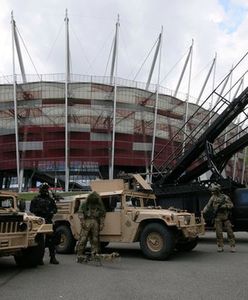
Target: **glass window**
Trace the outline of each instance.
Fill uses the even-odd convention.
[[[126,198],[126,202],[127,206],[134,207],[139,207],[141,206],[140,199],[137,197],[127,196]]]
[[[239,203],[239,206],[244,206],[248,207],[248,190],[246,189],[245,188],[242,192],[241,190],[239,194],[238,192],[235,196],[239,199],[235,200]]]
[[[10,197],[10,198],[5,197],[1,197],[0,200],[0,207],[3,208],[9,208],[13,207],[13,198]]]
[[[153,199],[144,199],[144,206],[147,207],[152,206],[156,206],[155,200]]]

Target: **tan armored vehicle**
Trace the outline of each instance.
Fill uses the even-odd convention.
[[[139,242],[141,250],[147,258],[157,260],[164,260],[176,249],[182,251],[191,251],[197,244],[199,234],[204,234],[204,221],[202,217],[198,219],[192,214],[187,212],[174,209],[162,209],[156,206],[156,200],[153,192],[149,184],[139,175],[132,175],[127,182],[122,179],[106,180],[96,180],[91,182],[91,187],[92,191],[96,191],[100,194],[107,211],[103,229],[100,233],[100,241],[102,245],[106,245],[110,242],[122,242],[126,243],[135,242]],[[57,248],[58,253],[68,253],[74,250],[75,244],[79,237],[80,231],[79,207],[83,200],[84,202],[88,194],[73,196],[70,200],[58,202],[58,213],[53,217],[58,230],[62,237],[62,242]]]
[[[44,254],[45,238],[44,240],[45,234],[53,233],[52,225],[45,223],[45,219],[20,211],[17,205],[17,195],[13,193],[0,191],[0,256],[6,256],[13,255],[17,264],[21,266],[30,266],[28,267],[36,266],[40,262]]]

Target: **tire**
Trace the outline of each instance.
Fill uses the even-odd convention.
[[[146,225],[141,234],[140,241],[140,247],[145,257],[149,259],[158,260],[164,260],[171,254],[174,249],[175,241],[175,237],[173,232],[164,225],[157,223],[151,223],[147,225]]]
[[[14,258],[17,265],[21,267],[36,267],[42,260],[44,255],[45,249],[45,240],[44,235],[40,234],[39,233],[36,237],[37,246],[30,247],[25,249],[22,249],[21,252],[16,255],[14,255]]]
[[[59,242],[56,246],[56,252],[62,254],[69,254],[74,252],[74,250],[76,242],[73,236],[70,228],[66,225],[58,225],[55,230],[55,235],[60,236],[60,244]]]
[[[183,241],[176,244],[175,248],[179,251],[182,252],[189,252],[193,250],[197,245],[198,244],[198,240],[199,240],[197,236],[195,239]]]

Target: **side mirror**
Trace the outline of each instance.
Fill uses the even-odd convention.
[[[26,204],[24,200],[19,200],[18,203],[18,205],[17,205],[19,209],[21,212],[25,212],[26,206]]]

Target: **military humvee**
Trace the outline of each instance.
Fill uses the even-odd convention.
[[[108,180],[96,180],[91,182],[91,189],[100,194],[106,209],[106,215],[103,229],[100,233],[100,241],[102,246],[106,245],[110,242],[126,242],[124,243],[136,242],[140,242],[140,247],[146,258],[157,260],[164,260],[176,249],[180,251],[191,251],[197,244],[199,235],[205,232],[203,218],[196,218],[194,214],[175,209],[162,209],[156,205],[156,201],[155,196],[149,184],[138,174],[133,174],[129,180],[120,179]],[[86,200],[88,194],[82,194],[73,197],[66,201],[61,201],[57,203],[58,211],[54,216],[54,220],[58,231],[62,238],[61,243],[57,247],[58,253],[68,253],[74,251],[75,244],[79,237],[80,231],[79,207],[82,202]]]
[[[37,265],[41,260],[43,258],[45,246],[45,235],[54,232],[51,224],[45,224],[45,219],[23,212],[21,212],[18,207],[17,194],[9,192],[0,191],[0,256],[6,256],[13,255],[17,265],[32,267]]]

